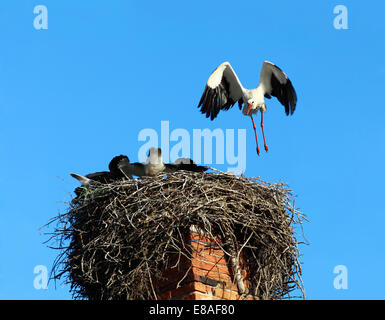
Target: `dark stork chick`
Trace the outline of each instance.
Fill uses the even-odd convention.
[[[115,157],[110,161],[109,166],[109,171],[106,171],[91,173],[84,176],[73,173],[70,173],[71,176],[79,181],[83,186],[88,185],[92,183],[97,182],[104,184],[110,183],[121,179],[125,177],[125,176],[118,167],[118,163],[122,160],[129,162],[128,157],[124,155],[120,155]]]

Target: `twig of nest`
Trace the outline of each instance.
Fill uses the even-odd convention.
[[[183,239],[192,226],[197,226],[214,239],[221,241],[223,251],[232,263],[234,274],[240,293],[252,294],[262,299],[281,299],[291,297],[290,293],[297,288],[304,295],[299,258],[297,234],[294,227],[301,224],[305,217],[294,208],[291,190],[281,183],[267,183],[255,178],[241,177],[223,173],[199,173],[180,171],[166,176],[162,175],[138,180],[134,179],[101,185],[93,185],[83,189],[80,195],[71,202],[69,211],[54,218],[49,224],[54,224],[55,228],[48,242],[58,242],[55,248],[61,250],[52,268],[52,278],[56,280],[63,279],[71,285],[71,290],[75,298],[102,299],[156,299],[156,293],[152,285],[154,279],[162,280],[162,272],[173,263],[169,257],[176,254],[190,259],[191,248]],[[240,277],[239,258],[241,254],[247,257],[249,279],[252,284],[252,292],[247,292]]]

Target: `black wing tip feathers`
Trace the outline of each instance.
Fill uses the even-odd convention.
[[[229,84],[225,80],[225,78],[223,78],[221,83],[217,87],[213,88],[210,87],[206,84],[204,91],[198,105],[202,114],[205,114],[206,118],[210,118],[212,121],[216,118],[220,110],[228,110],[234,105],[236,101],[229,97],[228,92],[228,88]]]
[[[287,79],[287,83],[286,84],[288,96],[288,100],[290,104],[290,115],[294,115],[293,114],[296,108],[297,100],[297,95],[295,90],[290,80],[291,79]]]
[[[271,80],[271,84],[273,89],[271,95],[277,98],[280,103],[285,107],[285,112],[287,116],[292,115],[296,108],[297,100],[297,96],[294,88],[290,80],[285,74],[287,80],[283,83],[280,83],[278,79],[272,74]]]

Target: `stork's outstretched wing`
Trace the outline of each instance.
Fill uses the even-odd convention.
[[[212,73],[207,82],[202,96],[198,105],[201,109],[202,114],[206,114],[206,118],[210,117],[212,121],[218,114],[220,110],[227,110],[233,106],[238,101],[240,108],[242,103],[241,98],[242,98],[244,89],[232,67],[229,62],[224,62]]]
[[[265,61],[262,68],[260,75],[260,81],[263,85],[266,92],[265,96],[270,99],[270,95],[276,97],[279,101],[285,108],[286,115],[293,114],[295,110],[297,101],[297,96],[294,88],[290,80],[284,72],[278,67],[271,62]]]

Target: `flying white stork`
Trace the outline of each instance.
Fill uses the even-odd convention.
[[[282,70],[271,62],[264,61],[260,75],[260,82],[257,88],[253,89],[245,89],[242,85],[229,62],[224,62],[212,73],[208,80],[202,96],[199,103],[200,111],[212,120],[217,116],[220,110],[228,110],[237,102],[241,111],[243,105],[243,114],[251,117],[254,130],[257,147],[257,154],[260,154],[255,124],[252,115],[259,110],[261,113],[261,126],[264,142],[264,149],[268,151],[264,133],[263,122],[263,113],[267,111],[264,97],[269,99],[274,95],[285,108],[286,115],[292,115],[296,107],[297,97],[295,90],[290,80]]]

